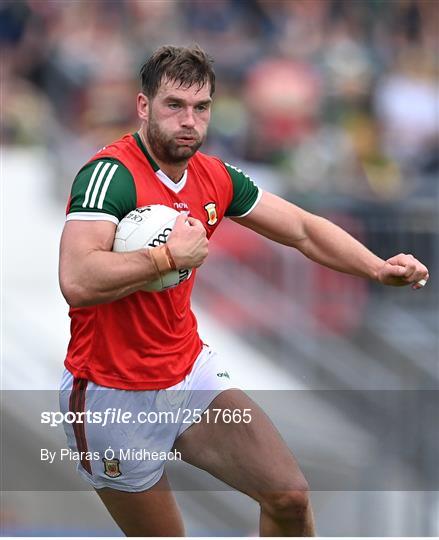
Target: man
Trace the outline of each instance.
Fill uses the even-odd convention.
[[[166,451],[175,448],[187,462],[205,470],[256,500],[261,507],[260,534],[267,536],[313,536],[314,528],[307,483],[289,449],[262,410],[230,381],[215,376],[221,369],[221,360],[199,339],[195,319],[190,308],[190,295],[195,274],[175,288],[157,293],[138,291],[146,283],[172,268],[200,268],[208,253],[208,240],[224,215],[277,242],[300,250],[309,258],[330,268],[395,286],[409,285],[418,289],[429,276],[426,267],[410,255],[401,254],[383,261],[337,226],[267,192],[262,192],[242,171],[198,151],[206,136],[215,84],[211,60],[199,47],[179,48],[168,46],[158,49],[141,69],[142,90],[136,98],[140,129],[98,152],[79,172],[73,185],[60,250],[60,281],[63,294],[71,307],[72,331],[62,388],[68,397],[61,398],[62,409],[76,412],[128,405],[135,411],[157,411],[168,400],[169,390],[185,390],[185,403],[203,410],[226,410],[251,411],[251,422],[228,422],[220,416],[214,423],[205,416],[189,425],[111,425],[111,430],[80,423],[66,427],[70,446],[78,450],[98,451],[99,460],[80,459],[79,471],[93,486],[124,534],[140,536],[183,536],[184,526],[164,472],[164,463],[140,462],[105,454],[105,449],[149,447]],[[117,223],[133,208],[150,204],[163,204],[183,210],[165,246],[125,253],[111,252]],[[106,389],[97,399],[92,391]],[[207,395],[196,390],[210,390]]]

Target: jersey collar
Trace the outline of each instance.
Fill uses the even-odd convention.
[[[158,179],[171,190],[177,193],[181,191],[185,185],[187,180],[187,169],[185,170],[183,175],[180,181],[176,183],[165,174],[160,168],[148,151],[141,138],[138,132],[134,132],[133,136],[137,143],[137,144],[144,154],[154,171]]]

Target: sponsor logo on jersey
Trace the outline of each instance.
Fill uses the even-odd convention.
[[[213,202],[211,202],[204,205],[204,209],[206,210],[208,219],[207,222],[209,225],[213,225],[217,223],[218,219],[217,211],[216,208],[216,204]]]
[[[225,372],[221,372],[217,373],[217,375],[219,378],[223,378],[224,377],[230,379],[230,377],[227,371],[223,371]]]
[[[115,458],[116,459],[110,459],[103,458],[102,460],[104,464],[104,474],[111,478],[116,478],[120,476],[121,476],[120,465],[120,460]]]
[[[173,205],[177,210],[188,210],[189,208],[187,203],[185,202],[174,202]]]

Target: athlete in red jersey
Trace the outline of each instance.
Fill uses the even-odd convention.
[[[87,379],[104,386],[130,390],[137,389],[141,390],[167,388],[181,381],[190,370],[201,349],[202,343],[198,335],[195,317],[190,308],[190,297],[196,272],[178,287],[156,294],[136,292],[113,302],[70,309],[73,331],[65,366],[77,377]],[[247,176],[237,169],[214,158],[197,152],[191,159],[181,179],[175,184],[158,166],[143,143],[139,133],[124,137],[100,151],[81,170],[75,180],[67,210],[67,221],[92,220],[110,221],[115,224],[134,208],[151,204],[163,204],[184,211],[204,225],[208,240],[224,216],[242,216],[251,211],[261,196],[261,192]]]
[[[198,151],[206,135],[215,81],[210,59],[198,48],[161,47],[142,67],[142,91],[136,99],[141,126],[137,134],[127,136],[99,152],[79,173],[74,184],[61,244],[60,277],[62,291],[71,308],[72,336],[66,361],[67,373],[75,378],[69,404],[76,410],[86,398],[80,393],[88,384],[112,388],[114,392],[141,395],[131,390],[143,390],[147,396],[185,381],[198,371],[209,369],[209,358],[197,364],[201,347],[189,301],[195,271],[189,281],[174,289],[159,293],[138,292],[141,286],[157,277],[152,250],[144,249],[124,254],[111,252],[117,222],[129,211],[139,205],[161,203],[190,212],[179,217],[166,245],[177,268],[199,268],[207,256],[209,238],[223,216],[227,216],[277,242],[296,248],[315,261],[337,270],[396,286],[411,284],[417,289],[419,280],[428,280],[427,268],[410,255],[401,254],[384,261],[335,225],[267,192],[262,193],[242,172]],[[312,536],[314,528],[306,482],[293,456],[266,416],[241,390],[227,389],[217,395],[210,406],[221,409],[252,409],[251,423],[210,423],[203,420],[176,434],[175,447],[186,461],[209,472],[259,502],[261,508],[260,535],[277,536]],[[135,489],[142,484],[117,483],[123,476],[119,460],[104,460],[105,475],[115,483],[95,482],[91,468],[90,479],[115,520],[126,534],[141,536],[178,536],[184,534],[181,518],[163,471],[156,475],[147,489]],[[74,429],[78,444],[86,444],[87,430]]]

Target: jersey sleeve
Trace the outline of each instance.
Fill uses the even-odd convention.
[[[80,170],[73,182],[69,204],[67,210],[67,220],[108,220],[116,224],[136,206],[136,190],[134,180],[128,169],[120,161],[110,158],[104,158],[87,164]]]
[[[225,213],[226,217],[243,217],[250,213],[259,201],[262,194],[261,190],[251,179],[251,178],[240,169],[225,162],[224,164],[231,178],[233,186],[233,197],[231,202]]]

